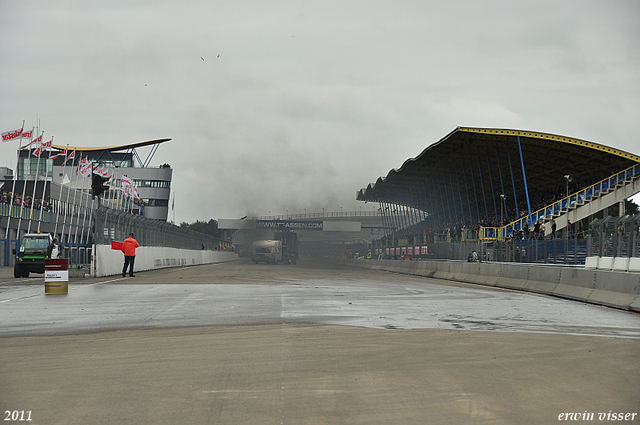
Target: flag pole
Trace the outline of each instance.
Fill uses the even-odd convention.
[[[31,204],[28,227],[27,233],[30,233],[31,225],[33,218],[33,210],[35,202],[36,190],[38,178],[40,158],[41,158],[43,152],[41,151],[38,156],[37,164],[36,169],[36,173],[34,179],[34,187],[32,193]],[[42,140],[41,138],[40,145],[40,150],[42,147]],[[44,133],[45,132],[42,132],[42,137]]]
[[[74,188],[74,195],[72,205],[73,203],[73,209],[75,210],[76,201],[76,197],[78,192],[78,187]],[[68,240],[70,240],[71,233],[72,231],[71,229],[73,221],[73,214],[70,218]],[[81,193],[83,193],[84,185],[84,180],[82,181],[83,183]],[[79,176],[76,180],[76,186],[79,179]],[[76,227],[78,224],[78,220],[80,219],[76,220]],[[81,174],[81,175],[84,179],[84,175]],[[68,243],[68,246],[70,246],[70,243]]]
[[[70,178],[69,186],[67,192],[66,204],[64,205],[66,206],[65,211],[65,217],[63,221],[63,226],[61,234],[60,244],[64,243],[63,242],[63,238],[65,233],[65,229],[68,215],[70,222],[72,217],[68,214],[69,210],[69,199],[72,186],[72,182]],[[78,148],[74,149],[74,157],[72,163],[72,168],[75,161],[76,163],[76,157],[77,149]],[[76,166],[76,182],[77,180],[77,168],[80,165]],[[78,157],[78,163],[80,162]],[[67,242],[67,247],[68,245],[68,240]]]
[[[50,159],[51,155],[50,155],[52,147],[53,139],[53,135],[49,144],[48,158],[45,158],[45,173],[44,175],[45,179],[43,189],[40,206],[40,213],[37,230],[39,233],[42,220],[46,191],[48,179],[48,168],[47,159]],[[53,178],[53,171],[52,172],[52,180]],[[53,170],[53,164],[51,169]]]
[[[14,193],[15,189],[15,185],[18,175],[18,170],[20,149],[22,142],[22,135],[23,131],[21,131],[21,135],[18,141],[16,168],[14,173],[10,199],[10,203],[9,207],[6,232],[5,235],[5,239],[7,239],[7,247],[11,246],[10,245],[9,238],[10,220],[11,222],[13,204],[15,200],[15,195]],[[24,130],[24,125],[25,121],[23,119],[22,130]]]
[[[18,233],[21,227],[21,223],[24,213],[24,201],[26,190],[26,174],[24,169],[23,172],[23,185],[22,196],[20,202],[20,209],[18,227]],[[31,161],[30,163],[31,155],[31,146],[29,149],[28,161],[27,162],[29,166],[29,171],[31,171]],[[30,145],[35,141],[42,140],[41,136],[31,141]],[[39,132],[39,126],[36,133]]]
[[[63,177],[60,188],[59,196],[58,200],[58,204],[56,207],[56,221],[54,233],[54,236],[57,235],[57,230],[59,222],[60,205],[61,201],[62,193],[62,187],[64,187],[64,178],[66,177],[65,173],[68,155],[68,149],[69,145],[67,143],[66,148],[64,153],[65,161],[64,159],[63,170],[63,174],[62,172]],[[69,178],[69,182],[71,181]]]

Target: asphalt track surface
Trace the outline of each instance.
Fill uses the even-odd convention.
[[[303,259],[295,266],[255,265],[247,261],[137,273],[135,278],[74,279],[69,284],[69,295],[44,295],[43,275],[15,280],[9,269],[0,269],[0,408],[6,420],[14,411],[29,412],[33,424],[113,424],[118,423],[197,424],[551,424],[564,413],[594,414],[593,422],[608,423],[606,413],[640,414],[640,315],[557,298],[371,270]],[[624,423],[640,423],[638,415]]]

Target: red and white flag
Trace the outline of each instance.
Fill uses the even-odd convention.
[[[15,130],[5,132],[1,134],[3,143],[4,142],[8,142],[22,137],[23,128]]]
[[[85,164],[80,166],[80,174],[84,177],[86,177],[90,176],[92,171],[93,165],[92,163],[86,160],[86,158],[83,158],[85,162]]]
[[[33,136],[34,127],[32,127],[32,129],[28,131],[23,131],[21,137],[22,138],[26,138],[31,139]]]
[[[42,153],[44,150],[42,146],[39,147],[34,150],[33,154],[34,156],[39,157]]]
[[[42,147],[44,148],[51,147],[52,145],[53,139],[50,140],[50,141],[42,143]]]
[[[126,195],[131,195],[132,188],[133,184],[133,180],[130,178],[126,176],[122,176],[121,179],[121,186],[123,190]]]
[[[76,153],[75,149],[68,157],[65,162],[69,162],[67,161],[72,160],[72,165],[73,163],[74,158],[75,160],[75,151]]]
[[[40,143],[42,142],[43,134],[43,132],[40,136],[33,140],[32,140],[30,144],[36,143]]]
[[[66,159],[67,153],[67,149],[66,149],[62,151],[57,153],[57,154],[51,157],[52,160],[57,158],[61,156],[64,156]]]

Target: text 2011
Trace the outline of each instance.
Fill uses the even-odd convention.
[[[4,412],[6,416],[5,415],[4,421],[31,421],[31,411],[20,411],[16,410],[12,411],[8,410]]]

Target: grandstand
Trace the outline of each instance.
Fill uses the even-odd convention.
[[[393,229],[377,245],[382,248],[403,245],[416,245],[449,241],[505,241],[515,239],[529,239],[542,240],[584,237],[591,221],[602,211],[617,204],[623,214],[624,200],[640,192],[640,156],[600,144],[573,138],[538,132],[504,129],[459,127],[439,141],[428,147],[416,157],[407,160],[400,169],[391,170],[387,175],[357,192],[356,200],[380,203],[383,218]]]

